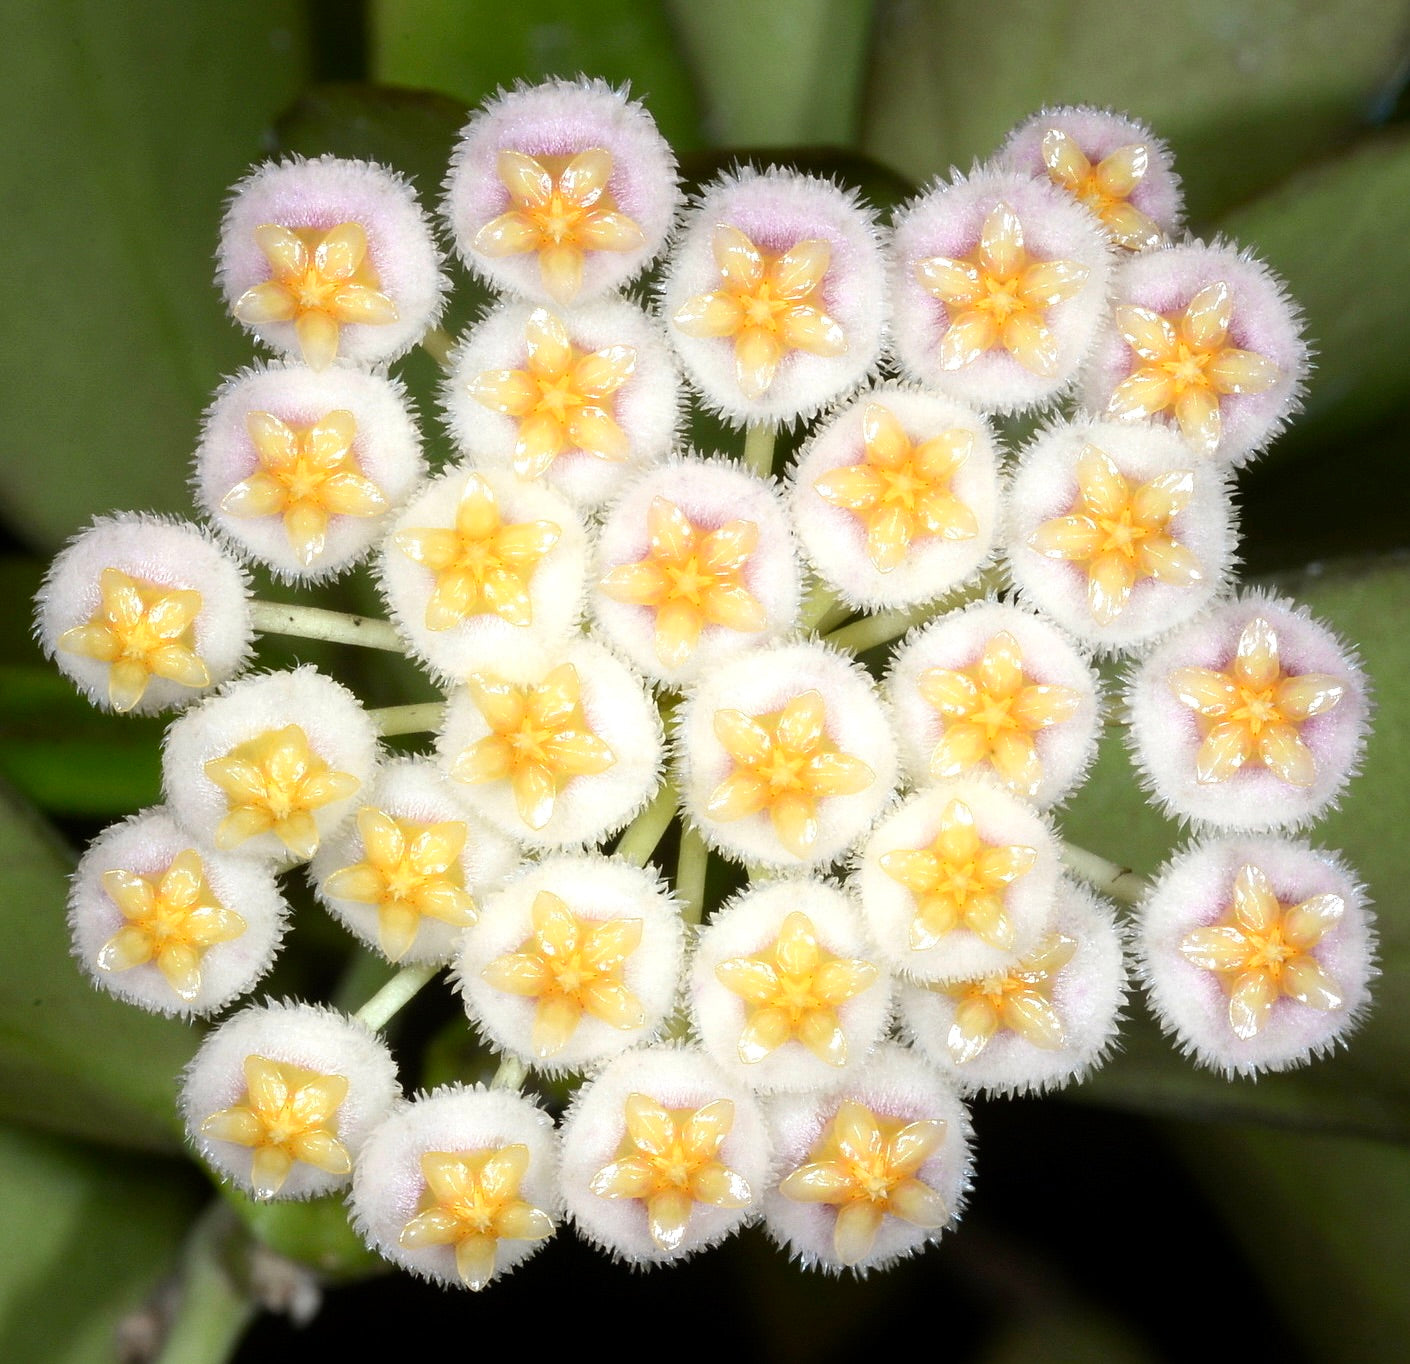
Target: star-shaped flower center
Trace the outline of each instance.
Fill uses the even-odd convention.
[[[1319,894],[1294,905],[1280,902],[1266,874],[1255,864],[1244,864],[1234,878],[1232,914],[1220,924],[1194,929],[1180,943],[1181,954],[1196,967],[1219,974],[1229,991],[1229,1023],[1240,1040],[1251,1040],[1266,1024],[1277,998],[1284,995],[1318,1011],[1334,1011],[1343,1005],[1343,994],[1316,959],[1314,949],[1343,916],[1345,901],[1335,894]]]
[[[1179,588],[1201,582],[1205,574],[1196,556],[1169,533],[1168,523],[1186,507],[1194,489],[1192,471],[1169,471],[1134,489],[1105,452],[1089,444],[1084,449],[1075,468],[1079,491],[1067,514],[1044,522],[1027,540],[1040,555],[1086,565],[1088,580],[1088,610],[1099,626],[1111,625],[1127,607],[1134,584],[1148,578]]]
[[[913,539],[922,536],[939,536],[950,541],[974,538],[979,526],[971,509],[951,493],[951,480],[968,458],[973,446],[973,434],[959,428],[914,445],[892,411],[871,402],[863,413],[864,454],[861,463],[840,466],[815,480],[814,488],[826,502],[855,514],[866,528],[868,555],[875,567],[885,574],[902,563]]]
[[[958,1000],[946,1044],[956,1064],[965,1064],[979,1055],[1001,1028],[1013,1032],[1035,1047],[1050,1050],[1065,1046],[1065,1029],[1050,999],[1055,979],[1076,952],[1077,940],[1063,933],[1053,933],[1029,956],[1007,970],[994,972],[975,980],[934,984],[930,988]]]
[[[200,1127],[203,1135],[253,1148],[251,1178],[256,1198],[269,1198],[277,1194],[297,1160],[329,1174],[346,1176],[351,1170],[350,1154],[338,1138],[337,1111],[348,1093],[347,1078],[252,1054],[244,1061],[245,1093],[237,1104],[210,1115]]]
[[[801,351],[820,356],[835,356],[846,352],[847,342],[842,326],[825,311],[821,289],[831,262],[831,245],[820,239],[801,240],[777,256],[767,255],[739,228],[726,224],[717,224],[711,242],[721,278],[720,289],[690,298],[674,313],[673,324],[689,337],[733,337],[737,381],[746,399],[760,400],[772,386],[779,363],[791,352]]]
[[[875,773],[864,761],[843,752],[826,736],[826,705],[820,692],[812,689],[791,699],[781,710],[751,717],[735,710],[721,709],[714,716],[714,732],[734,763],[733,772],[711,793],[706,810],[710,817],[725,823],[767,810],[776,836],[791,853],[805,859],[818,834],[817,806],[821,799],[858,793],[874,782]]]
[[[263,224],[254,229],[255,240],[268,261],[272,278],[247,290],[236,301],[232,309],[237,319],[251,325],[292,320],[305,362],[315,370],[325,369],[338,354],[341,327],[350,324],[377,325],[397,321],[395,302],[380,290],[380,281],[368,257],[368,244],[364,227],[350,220],[326,229],[293,229],[275,224]]]
[[[1057,374],[1059,346],[1047,323],[1047,309],[1078,294],[1090,274],[1089,267],[1064,259],[1036,260],[1026,250],[1022,225],[1014,210],[1000,202],[985,217],[978,246],[963,260],[939,256],[922,259],[915,268],[920,284],[945,305],[950,319],[938,351],[941,370],[960,369],[991,349],[1002,348],[1027,370],[1045,379]]]
[[[600,1169],[588,1186],[600,1197],[644,1200],[650,1232],[657,1246],[668,1254],[681,1247],[695,1203],[728,1209],[746,1207],[753,1197],[747,1180],[722,1162],[718,1153],[734,1122],[734,1103],[727,1099],[714,1100],[697,1109],[666,1109],[648,1095],[632,1092],[625,1102],[626,1133],[614,1161]]]
[[[921,1167],[944,1144],[946,1122],[936,1119],[906,1120],[880,1115],[855,1100],[844,1100],[805,1161],[782,1180],[778,1191],[794,1201],[834,1205],[838,1209],[833,1238],[835,1256],[845,1265],[857,1264],[869,1255],[887,1214],[924,1229],[940,1227],[950,1219],[949,1209],[937,1191],[916,1176]]]
[[[228,812],[216,829],[215,846],[227,851],[255,836],[271,831],[299,861],[313,857],[320,841],[314,810],[354,795],[361,783],[351,774],[335,770],[313,750],[303,729],[295,723],[268,731],[231,749],[225,756],[205,763],[204,774],[227,794]]]
[[[823,1062],[835,1066],[846,1065],[848,1042],[837,1013],[841,1006],[870,987],[879,975],[876,965],[861,959],[841,959],[820,945],[813,923],[806,914],[795,910],[786,917],[774,942],[767,950],[749,957],[732,958],[718,963],[715,974],[722,985],[745,1001],[747,1020],[738,1040],[738,1055],[745,1064],[757,1063],[785,1043],[796,1038]]]
[[[492,258],[537,252],[542,286],[558,304],[569,304],[580,291],[585,253],[592,251],[628,251],[643,248],[645,238],[637,222],[619,210],[609,187],[613,166],[612,154],[601,148],[590,148],[570,157],[545,155],[536,157],[508,149],[499,153],[496,170],[514,206],[481,228],[473,240],[472,249]]]
[[[193,688],[207,687],[211,681],[206,666],[194,649],[194,624],[203,602],[199,591],[173,588],[134,578],[116,568],[105,568],[99,577],[100,605],[87,623],[62,633],[56,647],[109,664],[109,702],[115,711],[128,712],[141,701],[151,677],[156,676]]]
[[[932,776],[949,779],[986,764],[1011,791],[1029,798],[1037,792],[1044,774],[1032,735],[1071,718],[1082,701],[1079,691],[1061,686],[1031,683],[1023,667],[1022,651],[1015,637],[1002,631],[988,640],[977,663],[967,669],[930,668],[917,679],[921,695],[937,712],[945,728],[929,762]]]
[[[1290,674],[1281,668],[1277,635],[1269,620],[1257,616],[1242,629],[1232,664],[1224,671],[1193,667],[1175,669],[1167,681],[1178,700],[1197,714],[1205,735],[1195,758],[1196,780],[1203,785],[1227,780],[1247,764],[1261,764],[1290,786],[1309,787],[1317,778],[1314,755],[1300,737],[1301,724],[1336,707],[1346,692],[1344,683],[1332,675],[1318,673]]]
[[[476,1291],[485,1287],[494,1275],[498,1245],[501,1240],[538,1241],[553,1234],[553,1219],[520,1196],[520,1186],[530,1164],[530,1148],[518,1143],[489,1150],[453,1152],[425,1152],[419,1162],[426,1187],[416,1215],[404,1225],[398,1241],[406,1249],[453,1245],[458,1275],[467,1287]]]
[[[1228,339],[1233,310],[1233,293],[1228,283],[1215,282],[1197,291],[1182,314],[1163,314],[1135,305],[1118,305],[1113,314],[1116,327],[1139,362],[1128,377],[1117,385],[1108,401],[1108,414],[1123,420],[1145,420],[1171,410],[1183,436],[1202,455],[1212,455],[1222,436],[1222,395],[1263,393],[1281,377],[1278,365],[1258,352],[1236,348]]]
[[[468,832],[463,820],[428,824],[398,819],[370,805],[359,812],[357,824],[363,847],[363,860],[331,873],[322,886],[327,895],[375,906],[378,918],[378,940],[382,951],[391,961],[398,961],[411,947],[424,916],[459,927],[468,927],[476,921],[475,901],[466,890],[460,860]]]
[[[1050,128],[1043,134],[1042,155],[1051,180],[1066,189],[1096,214],[1117,244],[1132,251],[1141,250],[1157,245],[1163,236],[1153,220],[1129,203],[1129,197],[1145,177],[1149,166],[1149,151],[1143,143],[1131,143],[1116,148],[1094,166],[1072,137],[1058,128]]]
[[[493,732],[466,749],[453,764],[452,773],[459,780],[472,783],[506,780],[511,783],[520,817],[530,829],[542,829],[552,816],[557,797],[574,777],[603,773],[617,761],[610,748],[595,735],[582,709],[579,676],[573,664],[564,664],[552,670],[540,683],[518,686],[486,674],[471,675],[466,687]]]
[[[332,411],[310,426],[291,426],[270,412],[250,411],[245,422],[260,466],[251,476],[234,485],[221,501],[221,509],[232,516],[247,518],[281,515],[289,543],[302,564],[308,566],[323,552],[329,520],[332,516],[373,517],[386,509],[387,502],[379,486],[364,476],[351,448],[357,434],[355,416],[347,410]]]
[[[1007,951],[1013,944],[1013,928],[1003,901],[1007,887],[1034,867],[1038,852],[1030,846],[991,844],[979,835],[970,806],[955,798],[943,807],[937,832],[930,846],[920,849],[900,849],[884,854],[879,861],[886,874],[911,891],[917,905],[909,936],[912,950],[926,950],[936,945],[948,934],[962,928],[972,931],[992,947]]]
[[[636,363],[636,348],[624,345],[610,346],[592,353],[575,348],[561,320],[545,309],[535,309],[526,324],[527,368],[483,371],[470,383],[470,395],[487,408],[518,420],[518,434],[514,455],[514,471],[522,478],[540,478],[562,453],[580,449],[604,461],[620,462],[629,458],[630,442],[613,415],[612,395],[632,376]]]
[[[561,537],[561,527],[549,520],[504,524],[493,489],[481,476],[469,474],[452,527],[412,528],[395,533],[395,543],[403,553],[432,572],[436,582],[426,607],[425,624],[431,630],[451,629],[473,615],[492,614],[516,626],[532,624],[531,581],[540,563]]]
[[[640,943],[642,920],[615,918],[600,921],[576,915],[560,897],[548,891],[540,891],[531,909],[533,932],[516,951],[493,960],[481,974],[496,989],[537,999],[532,1039],[533,1050],[541,1059],[554,1055],[569,1041],[585,1013],[623,1031],[643,1026],[644,1008],[621,978],[627,959]]]
[[[767,622],[764,608],[745,583],[746,569],[759,537],[755,522],[739,519],[708,532],[691,521],[678,505],[663,497],[655,497],[648,512],[649,549],[644,559],[612,569],[601,581],[600,589],[613,600],[654,609],[656,655],[664,667],[677,668],[686,663],[696,648],[702,628],[708,624],[749,634],[763,630]]]
[[[98,952],[97,965],[102,971],[121,971],[153,961],[174,992],[184,1001],[192,1001],[200,991],[202,957],[210,946],[238,938],[248,927],[241,915],[223,906],[206,880],[204,866],[196,849],[181,851],[160,875],[146,876],[118,868],[102,874],[103,888],[127,921]]]

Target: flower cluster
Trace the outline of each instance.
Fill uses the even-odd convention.
[[[1175,239],[1182,208],[1168,150],[1139,122],[1089,109],[1046,110],[1018,128],[992,163],[927,188],[884,225],[850,189],[787,169],[737,169],[683,201],[672,155],[643,107],[598,81],[510,91],[471,118],[453,155],[442,211],[459,255],[500,297],[448,352],[441,404],[459,458],[432,472],[405,390],[385,367],[433,333],[447,284],[430,225],[407,182],[382,167],[328,157],[262,166],[235,188],[222,230],[218,278],[234,317],[277,354],[218,387],[194,459],[201,527],[133,515],[98,519],[57,558],[37,603],[42,645],[94,703],[123,713],[179,709],[162,750],[163,802],[100,835],[78,866],[70,902],[74,954],[97,985],[153,1011],[209,1017],[254,989],[281,945],[289,915],[279,880],[299,867],[330,916],[401,972],[356,1015],[294,1001],[249,1003],[212,1030],[185,1077],[181,1103],[191,1140],[212,1168],[258,1199],[341,1192],[367,1244],[417,1275],[478,1290],[531,1254],[564,1220],[607,1253],[638,1266],[677,1261],[755,1219],[806,1267],[864,1272],[926,1247],[954,1222],[972,1180],[968,1096],[1039,1091],[1077,1080],[1111,1049],[1126,991],[1128,942],[1158,1013],[1186,1051],[1232,1074],[1300,1063],[1345,1037],[1366,1002],[1375,942],[1361,887],[1339,858],[1287,837],[1335,802],[1360,760],[1369,690],[1352,652],[1293,602],[1236,590],[1231,469],[1262,451],[1295,409],[1308,361],[1296,311],[1267,267],[1232,245]],[[1129,742],[1150,797],[1201,833],[1154,884],[1130,928],[1103,894],[1102,860],[1064,846],[1053,813],[1084,779],[1104,721],[1097,658],[1128,657]],[[382,1031],[399,1004],[446,967],[471,1027],[500,1065],[495,1080],[403,1095]],[[315,668],[247,672],[256,631],[397,649],[426,669],[445,701],[376,711]],[[389,621],[250,599],[247,562],[293,585],[369,565]],[[688,449],[679,436],[685,395],[746,431],[742,460]],[[573,1084],[563,1114],[519,1091],[532,1072]],[[1008,413],[1041,413],[1036,435],[1011,452],[996,422]],[[806,423],[791,470],[774,477],[774,434]],[[733,864],[736,894],[707,904],[710,860]],[[653,306],[623,291],[661,259]],[[419,753],[389,756],[382,737],[427,734]]]

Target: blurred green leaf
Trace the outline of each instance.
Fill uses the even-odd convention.
[[[213,0],[152,0],[133,6],[98,0],[73,0],[59,5],[6,4],[0,123],[12,130],[3,151],[7,202],[7,303],[0,326],[0,356],[11,379],[2,411],[10,454],[0,464],[0,516],[31,545],[52,547],[97,511],[120,507],[189,509],[187,474],[200,412],[222,376],[250,360],[250,344],[224,314],[212,281],[212,253],[226,190],[258,156],[272,115],[294,96],[304,68],[304,6],[296,0],[247,0],[236,7]]]
[[[507,8],[490,0],[371,0],[373,77],[385,83],[433,89],[473,105],[516,81],[537,82],[551,76],[574,77],[582,73],[618,84],[631,81],[634,94],[645,102],[667,138],[678,151],[699,143],[695,96],[685,64],[677,50],[663,0],[598,0],[587,6],[576,0],[537,0],[534,4]]]
[[[666,0],[705,98],[704,126],[711,141],[722,146],[797,144],[852,144],[857,135],[873,0],[776,0],[764,6],[749,0]]]
[[[1280,581],[1279,586],[1358,647],[1380,702],[1365,765],[1340,808],[1307,835],[1315,845],[1339,850],[1366,883],[1378,916],[1383,976],[1374,985],[1372,1014],[1346,1051],[1298,1070],[1229,1083],[1182,1058],[1139,1007],[1122,1032],[1124,1050],[1073,1094],[1075,1098],[1214,1120],[1258,1121],[1410,1142],[1410,920],[1400,911],[1410,876],[1410,843],[1405,836],[1405,773],[1410,770],[1410,635],[1403,626],[1410,597],[1410,565],[1400,562]],[[1146,874],[1155,870],[1177,840],[1177,830],[1145,805],[1116,735],[1108,735],[1097,771],[1062,820],[1065,837]]]
[[[1331,5],[1299,0],[1169,0],[1162,4],[1114,4],[1099,0],[1017,0],[983,6],[951,0],[883,0],[865,95],[864,149],[917,180],[991,156],[1011,127],[1045,105],[1084,103],[1115,108],[1143,119],[1174,148],[1195,223],[1280,180],[1287,173],[1338,146],[1393,98],[1407,52],[1410,9],[1402,0],[1343,0]]]
[[[17,1129],[0,1127],[0,1221],[8,1230],[0,1242],[0,1359],[48,1364],[109,1364],[120,1355],[114,1340],[120,1320],[142,1306],[161,1275],[171,1269],[187,1223],[196,1207],[199,1186],[175,1163],[135,1158]]]
[[[389,1271],[392,1266],[366,1246],[350,1225],[348,1205],[341,1193],[300,1202],[276,1201],[256,1202],[230,1184],[221,1183],[219,1191],[258,1243],[283,1256],[337,1280],[347,1281]]]

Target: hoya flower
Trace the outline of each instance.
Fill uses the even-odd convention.
[[[746,1088],[727,1077],[703,1053],[683,1047],[661,1047],[626,1051],[578,1090],[563,1125],[562,1187],[566,1208],[580,1234],[615,1257],[640,1267],[679,1259],[723,1240],[751,1218],[770,1171],[770,1147],[759,1106]]]
[[[1082,641],[1109,650],[1131,648],[1158,636],[1196,615],[1225,585],[1232,569],[1236,536],[1232,504],[1224,471],[1198,459],[1178,435],[1156,425],[1081,420],[1049,427],[1023,453],[1010,491],[1008,564],[1018,591]]]
[[[1229,829],[1263,830],[1306,825],[1334,803],[1359,765],[1369,721],[1368,683],[1354,652],[1299,605],[1259,592],[1249,592],[1182,628],[1132,672],[1127,690],[1133,757],[1153,798],[1170,814]]]
[[[1038,615],[1018,607],[986,599],[946,616],[908,637],[893,659],[885,689],[895,717],[904,761],[911,780],[918,785],[970,774],[992,774],[1009,790],[1043,809],[1051,806],[1077,786],[1095,754],[1100,718],[1098,678],[1086,659],[1061,632]]]
[[[1053,914],[1058,878],[1058,843],[1049,821],[990,780],[974,777],[944,781],[909,798],[879,823],[859,855],[853,883],[862,904],[870,936],[893,969],[922,981],[948,980],[1006,967],[1037,945]]]
[[[851,605],[865,609],[906,606],[935,599],[974,577],[993,552],[999,510],[1001,453],[984,419],[977,412],[938,394],[893,385],[869,390],[820,428],[800,454],[791,478],[793,513],[806,553],[821,577]]]
[[[324,579],[358,561],[384,533],[389,513],[408,498],[426,473],[419,435],[400,382],[347,367],[316,371],[290,363],[246,370],[223,384],[206,413],[194,464],[197,503],[225,535],[285,581]]]
[[[583,637],[558,652],[554,663],[520,681],[508,681],[491,671],[473,673],[451,697],[438,739],[439,759],[455,781],[462,800],[485,819],[525,844],[542,848],[596,842],[624,826],[646,802],[658,784],[664,740],[659,714],[639,678],[603,645]]]
[[[168,728],[162,756],[163,791],[176,819],[204,846],[287,863],[307,861],[353,812],[354,802],[369,781],[379,752],[372,722],[351,692],[332,679],[307,666],[293,670],[247,677],[189,711]]]
[[[70,882],[68,915],[74,955],[94,984],[119,998],[155,1012],[191,1016],[211,1014],[250,989],[270,968],[286,926],[288,910],[267,865],[197,848],[164,807],[153,807],[107,829],[89,845]]]
[[[1044,109],[1016,127],[994,160],[1004,168],[1048,178],[1093,212],[1118,246],[1133,251],[1149,249],[1178,232],[1184,201],[1168,147],[1142,122],[1123,115],[1084,106]]]
[[[692,458],[672,461],[632,482],[608,511],[599,536],[591,608],[601,630],[644,674],[673,686],[690,681],[728,657],[773,640],[796,623],[800,597],[800,573],[795,545],[784,507],[773,487],[726,460]]]
[[[575,630],[581,611],[587,560],[587,533],[581,517],[559,492],[496,469],[472,470],[461,464],[439,475],[403,510],[383,548],[377,566],[379,583],[393,620],[411,652],[446,680],[459,680],[472,671],[490,667],[507,676],[532,671],[565,644]]]
[[[382,165],[326,155],[312,160],[294,158],[257,167],[233,191],[223,220],[217,256],[217,279],[233,315],[264,343],[321,370],[340,357],[362,367],[393,360],[407,352],[439,320],[447,281],[428,221],[408,180]]]
[[[698,939],[688,983],[694,1024],[707,1052],[727,1072],[760,1093],[835,1087],[863,1067],[891,1018],[891,980],[872,952],[856,901],[827,881],[793,876],[751,887],[716,911]]]
[[[1199,1063],[1232,1076],[1294,1067],[1337,1047],[1359,1023],[1369,1001],[1369,982],[1376,973],[1374,925],[1362,885],[1338,855],[1287,839],[1242,837],[1210,840],[1184,849],[1162,871],[1140,909],[1138,942],[1142,973],[1153,1010],[1165,1030]]]
[[[400,1096],[395,1065],[385,1043],[365,1026],[332,1010],[304,1004],[272,1002],[249,1006],[220,1025],[206,1039],[186,1070],[179,1099],[187,1132],[203,1159],[225,1178],[256,1198],[306,1199],[344,1188],[364,1142]]]
[[[321,901],[349,931],[392,961],[445,962],[453,955],[462,930],[475,921],[483,893],[507,876],[518,863],[518,849],[508,838],[468,812],[450,781],[428,758],[414,757],[387,762],[378,770],[353,823],[323,843],[309,867],[309,877]]]
[[[659,324],[632,303],[614,298],[563,312],[514,302],[502,304],[471,329],[455,352],[441,399],[450,430],[460,448],[479,466],[510,466],[521,478],[543,478],[579,506],[595,506],[612,496],[629,474],[664,457],[673,442],[679,420],[680,382]]]
[[[883,1044],[840,1091],[779,1096],[770,1103],[767,1116],[781,1177],[765,1194],[763,1208],[767,1233],[804,1267],[835,1273],[848,1268],[859,1274],[885,1267],[936,1242],[957,1217],[971,1181],[970,1128],[968,1114],[949,1083],[919,1057],[896,1044]]]
[[[549,857],[528,869],[487,900],[477,924],[465,934],[457,963],[458,982],[468,1013],[494,1046],[548,1072],[578,1071],[601,1062],[634,1045],[655,1039],[675,1003],[683,953],[683,934],[678,907],[654,871],[595,855]]]
[[[659,252],[672,225],[679,199],[674,155],[643,106],[600,80],[557,80],[500,94],[469,120],[452,154],[442,208],[464,262],[494,287],[558,306],[590,301],[619,288],[641,273]]]
[[[66,545],[52,563],[36,598],[36,634],[45,653],[94,705],[124,713],[148,714],[185,705],[242,669],[253,647],[248,578],[242,569],[197,526],[151,515],[124,513],[98,519]]]
[[[1114,1041],[1127,986],[1122,937],[1110,905],[1075,882],[1061,878],[1052,915],[1034,947],[1011,964],[965,979],[903,985],[898,993],[899,1010],[906,1037],[966,1093],[1019,1094],[1060,1087],[1101,1063]]]
[[[1088,210],[1050,183],[1016,172],[990,169],[942,183],[899,211],[894,231],[893,297],[895,350],[905,371],[924,383],[989,412],[1012,412],[1046,404],[1070,387],[1092,347],[1105,314],[1109,285],[1111,249],[1102,226]]]
[[[838,858],[863,834],[890,798],[897,778],[896,748],[888,717],[870,677],[848,658],[817,643],[790,643],[745,653],[713,670],[686,698],[679,715],[678,746],[683,804],[709,844],[733,859],[773,867],[817,866]]]
[[[789,422],[812,414],[866,380],[878,360],[886,324],[885,272],[879,229],[873,213],[853,192],[829,181],[772,167],[763,173],[746,166],[708,186],[690,212],[670,257],[660,291],[662,314],[688,375],[706,403],[734,424]]]
[[[1229,244],[1192,241],[1142,254],[1125,262],[1116,273],[1114,311],[1083,378],[1082,401],[1093,412],[1130,422],[1160,421],[1177,429],[1200,457],[1238,466],[1263,450],[1281,430],[1299,403],[1309,362],[1299,311],[1276,276],[1258,258]]]
[[[560,1204],[557,1187],[558,1145],[551,1117],[528,1099],[507,1090],[447,1085],[405,1104],[375,1130],[358,1160],[350,1200],[354,1224],[365,1241],[382,1256],[410,1272],[441,1285],[479,1290],[538,1251],[555,1230]]]

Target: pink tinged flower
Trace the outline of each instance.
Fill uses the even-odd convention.
[[[993,552],[999,512],[999,452],[986,422],[976,411],[941,396],[892,385],[867,391],[820,429],[800,453],[792,475],[791,500],[799,537],[818,574],[849,603],[864,608],[907,606],[936,598],[974,577]]]
[[[1058,628],[1021,607],[984,601],[943,617],[911,637],[895,655],[885,684],[901,742],[903,759],[912,781],[921,786],[962,776],[992,776],[1014,794],[1046,809],[1078,784],[1095,753],[1100,717],[1098,678],[1088,661]]]
[[[579,1234],[613,1255],[639,1267],[676,1261],[729,1237],[753,1215],[770,1171],[770,1149],[762,1115],[749,1090],[724,1074],[702,1052],[679,1046],[626,1051],[580,1088],[563,1122],[563,1200]]]
[[[494,1046],[549,1074],[598,1065],[632,1046],[655,1039],[676,1002],[684,945],[679,909],[654,871],[594,855],[552,856],[518,876],[487,900],[478,922],[464,936],[455,971],[468,1014]]]
[[[725,1070],[760,1093],[830,1088],[861,1069],[890,1021],[891,977],[871,949],[856,902],[829,882],[790,876],[745,891],[717,910],[698,940],[688,985],[693,1023],[706,1051]]]
[[[305,1199],[330,1193],[347,1185],[355,1160],[373,1128],[387,1117],[400,1094],[394,1062],[381,1039],[351,1018],[324,1008],[290,1002],[252,1005],[224,1022],[208,1036],[184,1074],[180,1104],[187,1132],[202,1157],[223,1177],[257,1199]]]
[[[1232,1075],[1290,1068],[1334,1048],[1357,1026],[1369,1000],[1369,980],[1376,974],[1374,928],[1362,886],[1337,855],[1280,838],[1215,839],[1183,850],[1164,868],[1140,910],[1139,951],[1152,1007],[1166,1032],[1200,1063]]]
[[[1334,802],[1358,766],[1368,722],[1367,683],[1355,657],[1333,634],[1292,603],[1251,592],[1181,630],[1133,672],[1128,688],[1134,757],[1154,795],[1172,812],[1219,827],[1254,830],[1293,827],[1313,819]]]
[[[558,1144],[551,1117],[528,1099],[508,1090],[448,1085],[403,1105],[371,1135],[358,1162],[349,1199],[354,1225],[366,1243],[390,1262],[442,1286],[480,1290],[540,1250],[556,1230],[561,1207],[557,1188]]]
[[[1224,473],[1197,459],[1177,435],[1154,425],[1129,426],[1111,421],[1080,421],[1047,428],[1024,452],[1011,489],[1009,561],[1016,586],[1029,599],[1084,642],[1109,650],[1131,648],[1168,631],[1204,608],[1229,578],[1235,547],[1234,517]]]
[[[193,525],[135,512],[97,518],[56,556],[36,597],[36,632],[44,652],[93,704],[122,713],[149,714],[186,705],[237,672],[248,660],[252,645],[248,579],[240,566],[217,546],[210,534]]]
[[[70,885],[68,917],[74,955],[94,984],[119,998],[152,1011],[185,1016],[212,1014],[253,987],[271,966],[286,925],[288,909],[267,866],[197,848],[164,807],[153,807],[109,828],[87,848]]]
[[[769,1104],[769,1128],[776,1147],[779,1176],[766,1193],[763,1204],[765,1227],[771,1238],[806,1268],[861,1273],[886,1267],[935,1243],[959,1214],[971,1176],[971,1131],[967,1113],[950,1084],[913,1052],[886,1042],[839,1091],[781,1096]]]
[[[929,385],[985,410],[1004,412],[1034,407],[1054,399],[1071,384],[1094,341],[1104,313],[1110,270],[1110,250],[1104,231],[1091,214],[1052,185],[1017,172],[985,170],[937,187],[905,208],[896,221],[893,272],[896,350],[905,371]]]
[[[363,366],[396,359],[410,349],[438,321],[447,284],[429,224],[409,183],[393,171],[372,163],[325,156],[310,161],[296,159],[260,166],[235,188],[225,213],[217,257],[218,279],[233,316],[274,349],[301,356],[312,369],[324,370],[339,357]]]
[[[1139,120],[1081,105],[1044,110],[1022,123],[1012,132],[995,160],[1000,166],[1035,176],[1045,176],[1095,214],[1118,247],[1131,251],[1150,249],[1176,233],[1182,216],[1183,198],[1168,147]]]
[[[734,859],[776,867],[817,866],[836,859],[861,837],[888,800],[896,780],[895,741],[873,682],[845,657],[817,644],[788,644],[744,654],[712,671],[684,701],[679,724],[682,797],[687,811],[710,844]]]
[[[1113,316],[1086,372],[1082,395],[1085,406],[1124,422],[1158,421],[1178,431],[1199,457],[1238,466],[1267,446],[1298,406],[1308,366],[1308,349],[1301,332],[1301,316],[1276,276],[1256,258],[1229,245],[1191,242],[1150,252],[1126,262],[1117,273]]]
[[[223,534],[285,581],[320,580],[349,567],[369,551],[385,531],[388,514],[408,498],[426,474],[418,432],[401,383],[358,370],[335,368],[319,372],[291,364],[244,371],[223,385],[205,416],[195,473],[197,501]]]
[[[827,181],[772,168],[762,173],[745,168],[708,186],[690,215],[661,287],[662,314],[689,377],[708,404],[734,423],[791,421],[809,415],[864,380],[878,359],[885,317],[884,270],[875,217],[853,194]]]
[[[502,94],[469,120],[453,153],[442,207],[464,262],[494,287],[559,306],[589,302],[625,285],[657,256],[672,225],[679,200],[674,156],[644,107],[601,81],[551,81]]]

